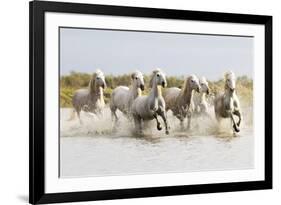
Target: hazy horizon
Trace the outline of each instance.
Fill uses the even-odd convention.
[[[151,74],[152,70],[159,67],[169,76],[179,76],[193,74],[200,76],[204,76],[211,80],[216,80],[222,78],[224,72],[231,70],[238,76],[245,75],[252,79],[253,76],[253,68],[254,64],[253,57],[254,38],[250,37],[207,35],[184,34],[146,32],[122,31],[67,28],[60,28],[60,71],[61,75],[67,75],[72,71],[86,73],[92,73],[97,69],[101,69],[105,75],[116,75],[129,74],[135,70],[139,70],[145,74]]]

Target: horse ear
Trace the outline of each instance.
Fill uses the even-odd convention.
[[[131,79],[134,79],[135,75],[135,73],[132,73],[131,75]]]

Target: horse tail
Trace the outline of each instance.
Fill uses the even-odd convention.
[[[68,120],[68,121],[72,121],[75,117],[75,112],[77,112],[76,105],[77,104],[76,101],[77,96],[77,92],[76,90],[72,98],[72,104],[73,108],[70,116]]]

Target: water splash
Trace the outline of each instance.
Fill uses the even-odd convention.
[[[61,116],[60,123],[61,137],[68,137],[83,136],[94,137],[109,136],[114,138],[123,137],[143,138],[154,141],[161,138],[173,137],[184,138],[195,136],[214,136],[220,138],[226,138],[233,137],[233,133],[230,121],[229,119],[222,120],[220,124],[218,124],[212,111],[212,109],[209,110],[209,117],[203,116],[199,116],[192,118],[191,130],[186,130],[187,124],[187,118],[184,122],[184,129],[181,128],[179,121],[169,110],[167,114],[170,127],[170,135],[165,135],[164,130],[158,131],[156,128],[156,124],[155,120],[149,121],[145,123],[144,134],[140,135],[135,133],[133,120],[124,116],[121,112],[116,112],[120,119],[116,125],[112,120],[110,110],[107,106],[100,117],[83,112],[81,112],[82,125],[79,121],[77,116],[72,122],[67,120],[71,113],[72,109],[65,108],[61,109]],[[248,114],[250,108],[247,108],[247,115],[244,117],[241,129],[252,127],[252,115]],[[162,119],[160,119],[161,123],[164,125]],[[239,137],[239,133],[235,135]]]
[[[143,135],[139,136],[134,133],[134,125],[132,120],[128,119],[118,112],[120,122],[114,131],[114,124],[111,119],[111,114],[109,108],[105,108],[102,118],[81,113],[83,124],[81,125],[77,117],[72,121],[67,120],[71,113],[71,109],[61,109],[60,128],[61,126],[60,172],[62,177],[67,177],[106,176],[136,174],[155,173],[181,172],[200,171],[244,169],[248,169],[254,167],[254,141],[252,128],[245,124],[242,126],[241,131],[237,137],[233,137],[229,120],[223,120],[219,127],[213,115],[208,119],[201,117],[193,119],[191,130],[182,130],[178,119],[173,116],[171,112],[168,112],[168,118],[171,128],[170,135],[165,135],[165,130],[159,131],[156,128],[156,122],[152,121],[148,123]],[[185,120],[185,126],[188,124]]]

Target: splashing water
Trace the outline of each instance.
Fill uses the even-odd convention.
[[[95,176],[136,174],[155,173],[180,172],[195,171],[220,170],[239,169],[249,169],[254,167],[254,140],[252,126],[252,116],[248,115],[241,127],[241,132],[234,137],[229,120],[224,120],[219,127],[213,115],[210,118],[200,117],[192,119],[192,128],[189,132],[180,128],[179,120],[174,117],[171,112],[168,112],[168,118],[171,129],[170,135],[166,135],[163,128],[160,132],[156,128],[156,124],[155,120],[146,123],[144,134],[141,136],[134,134],[134,125],[132,119],[128,119],[118,112],[119,122],[115,128],[111,118],[110,108],[105,109],[102,117],[93,116],[82,112],[81,117],[83,123],[82,126],[76,116],[76,120],[68,121],[72,109],[62,108],[60,116],[61,143],[60,146],[60,177],[76,177]],[[250,107],[246,109],[247,113],[251,113]],[[185,120],[185,127],[188,125]],[[208,113],[212,113],[211,109]]]

